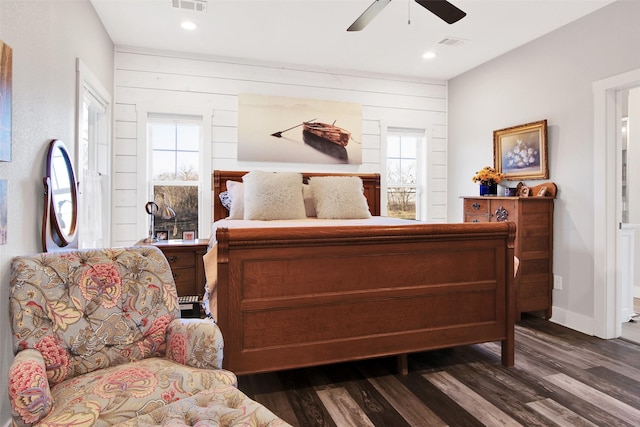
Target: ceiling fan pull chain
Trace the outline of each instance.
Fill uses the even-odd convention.
[[[407,2],[408,6],[408,25],[412,24],[411,23],[411,16],[410,18],[411,12],[411,0],[410,0]]]

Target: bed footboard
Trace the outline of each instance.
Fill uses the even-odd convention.
[[[224,367],[240,375],[318,365],[367,358],[395,355],[491,341],[502,341],[501,363],[505,366],[514,366],[515,279],[513,261],[514,223],[504,222],[480,224],[419,224],[407,226],[363,227],[356,229],[345,227],[234,229],[217,229],[218,282],[217,287],[218,322],[225,339]]]

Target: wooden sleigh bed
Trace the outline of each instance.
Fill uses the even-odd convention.
[[[209,251],[215,262],[213,275],[208,273],[209,286],[215,286],[216,320],[225,338],[224,367],[240,375],[393,355],[400,356],[399,369],[406,371],[406,354],[415,352],[494,341],[501,341],[501,364],[508,367],[514,364],[514,313],[515,299],[514,252],[515,225],[509,222],[493,223],[428,224],[415,222],[404,226],[352,227],[347,226],[234,228],[218,227],[211,239],[216,242]],[[217,196],[226,190],[226,181],[241,181],[245,172],[215,171],[212,178],[215,220],[223,219],[227,213]],[[380,214],[380,177],[375,174],[361,175],[371,215]],[[325,174],[304,174],[305,178]]]

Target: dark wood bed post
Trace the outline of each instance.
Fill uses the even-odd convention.
[[[501,362],[504,367],[513,367],[515,362],[515,329],[516,307],[516,294],[519,280],[519,276],[515,270],[514,262],[506,262],[507,269],[506,273],[507,275],[505,279],[510,286],[506,285],[506,306],[505,310],[506,316],[506,338],[501,344]],[[507,246],[507,259],[514,259],[515,249],[516,225],[514,222],[507,222],[509,236]]]

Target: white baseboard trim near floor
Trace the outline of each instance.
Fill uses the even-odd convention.
[[[594,336],[594,322],[593,318],[572,312],[553,306],[552,309],[552,317],[550,321],[588,335]]]

